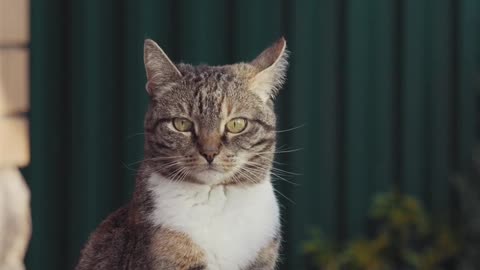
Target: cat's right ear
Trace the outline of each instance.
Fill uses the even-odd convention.
[[[149,95],[153,95],[161,86],[181,78],[182,74],[168,57],[163,50],[159,47],[157,43],[150,39],[146,39],[144,43],[144,61],[147,79],[146,89]]]

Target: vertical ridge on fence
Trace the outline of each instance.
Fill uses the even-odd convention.
[[[476,92],[479,88],[478,82],[480,75],[480,70],[479,66],[480,58],[480,39],[478,33],[478,27],[480,24],[480,19],[478,15],[480,12],[480,3],[475,0],[461,0],[460,12],[461,16],[460,29],[460,49],[459,60],[461,69],[458,88],[459,92],[459,133],[460,162],[463,170],[468,169],[472,158],[472,145],[474,145],[474,136],[475,132],[474,128],[476,123],[478,115],[476,112],[476,106],[478,106]]]
[[[65,226],[68,208],[65,202],[69,199],[64,191],[68,188],[69,160],[65,155],[64,151],[70,148],[64,125],[68,116],[65,112],[65,99],[68,95],[68,79],[65,67],[69,64],[67,60],[68,52],[62,42],[68,31],[68,24],[59,24],[58,21],[64,21],[68,19],[66,9],[68,5],[61,1],[53,1],[48,6],[42,1],[32,1],[30,25],[31,33],[30,83],[31,87],[30,98],[31,108],[30,121],[31,139],[31,164],[24,171],[28,183],[31,190],[31,198],[33,234],[26,260],[26,268],[31,269],[63,269],[67,266],[66,259],[68,242],[66,237],[67,231]],[[48,33],[43,32],[48,28]],[[44,67],[48,64],[48,69]],[[48,248],[45,247],[48,242]]]
[[[405,1],[404,26],[405,32],[403,50],[403,65],[401,68],[404,75],[402,86],[403,99],[402,110],[404,114],[402,124],[403,149],[401,149],[402,167],[402,181],[403,191],[418,198],[422,198],[423,194],[423,182],[425,181],[427,166],[426,162],[425,147],[427,140],[425,126],[425,105],[427,101],[425,86],[425,70],[426,66],[425,59],[425,41],[426,34],[425,17],[427,10],[424,1],[409,0]]]
[[[116,57],[122,61],[119,65],[118,80],[121,85],[117,88],[121,110],[116,116],[123,119],[119,137],[121,149],[120,161],[116,165],[119,169],[121,173],[121,178],[117,180],[122,197],[121,202],[127,201],[131,198],[136,171],[139,165],[138,161],[143,159],[143,119],[146,106],[147,96],[144,86],[145,84],[143,62],[143,42],[145,37],[141,30],[142,22],[142,18],[146,17],[139,2],[133,1],[123,0],[119,6],[122,18],[118,23],[121,29],[124,29],[120,34],[122,42],[119,46]]]
[[[449,191],[449,178],[451,175],[449,163],[450,150],[449,143],[449,115],[452,114],[449,93],[452,80],[452,73],[451,50],[450,46],[452,21],[451,7],[448,0],[442,0],[440,1],[432,1],[432,20],[430,24],[432,33],[430,57],[431,77],[431,82],[429,92],[429,99],[431,103],[429,117],[431,122],[429,134],[431,146],[431,150],[429,160],[431,160],[431,177],[428,189],[431,191],[431,199],[432,209],[437,216],[448,215],[448,208],[450,204]]]
[[[370,35],[371,44],[370,48],[371,58],[371,70],[369,73],[369,85],[372,89],[366,101],[369,119],[369,129],[371,132],[368,139],[368,147],[370,150],[371,159],[369,163],[369,198],[377,192],[382,192],[391,191],[394,187],[394,176],[392,172],[393,166],[393,125],[392,121],[394,104],[393,93],[395,86],[394,78],[396,77],[394,63],[394,35],[399,34],[394,32],[395,20],[395,9],[394,0],[374,0],[372,7],[372,15],[369,24],[371,28]]]
[[[299,186],[294,189],[292,193],[294,202],[290,228],[289,237],[296,244],[292,249],[292,256],[288,265],[289,269],[300,269],[304,268],[302,256],[301,242],[306,239],[309,235],[310,230],[319,225],[313,223],[314,215],[305,215],[306,212],[316,208],[321,207],[321,203],[314,205],[309,204],[312,189],[319,188],[323,179],[317,179],[312,165],[318,164],[317,153],[318,149],[312,147],[312,141],[319,138],[313,138],[312,134],[305,131],[313,126],[313,130],[318,130],[318,121],[315,120],[310,105],[313,100],[312,95],[319,95],[314,91],[322,91],[315,87],[314,81],[316,77],[314,73],[315,66],[320,64],[317,58],[314,59],[310,58],[314,53],[318,44],[318,40],[315,42],[308,42],[309,38],[318,34],[319,25],[318,20],[319,6],[317,5],[313,8],[314,1],[295,1],[294,12],[294,30],[292,31],[293,37],[291,41],[291,65],[292,75],[289,79],[293,95],[290,105],[293,108],[300,106],[305,106],[305,110],[290,110],[293,125],[300,125],[305,124],[305,128],[298,129],[292,141],[294,146],[304,148],[300,151],[291,154],[291,159],[301,170],[302,175],[296,178],[296,182]]]
[[[70,208],[68,225],[69,235],[69,247],[67,255],[68,264],[67,268],[72,268],[78,257],[78,251],[83,245],[86,238],[98,224],[102,220],[117,207],[119,201],[117,197],[117,181],[119,177],[119,162],[120,150],[117,146],[120,140],[119,136],[121,127],[121,117],[116,117],[120,110],[119,103],[121,95],[116,91],[120,85],[114,78],[118,76],[119,59],[115,58],[119,45],[115,43],[119,37],[118,28],[113,27],[117,24],[118,5],[111,6],[109,2],[84,1],[80,3],[73,3],[70,8],[72,32],[77,33],[70,36],[68,45],[72,56],[69,88],[72,89],[70,122],[71,126],[70,138],[72,147],[70,155],[71,161],[70,189],[68,195],[71,200],[69,204]]]
[[[347,69],[344,78],[346,81],[346,98],[345,102],[347,110],[346,117],[346,147],[347,151],[346,164],[346,190],[345,190],[347,202],[348,225],[346,234],[348,238],[359,233],[364,231],[365,227],[366,215],[369,203],[369,174],[368,170],[371,156],[370,149],[368,147],[369,137],[372,131],[368,129],[370,120],[367,107],[371,92],[371,85],[369,85],[369,80],[371,67],[370,58],[369,21],[371,8],[371,4],[367,4],[363,1],[359,0],[348,0],[347,23],[347,51],[345,52],[347,56]]]

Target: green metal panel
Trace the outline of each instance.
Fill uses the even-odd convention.
[[[346,41],[348,45],[346,53],[347,57],[347,67],[345,76],[346,84],[346,147],[347,151],[346,164],[346,181],[347,189],[346,194],[348,210],[348,222],[347,233],[348,237],[354,236],[363,231],[366,219],[366,212],[370,203],[369,192],[371,187],[369,185],[369,168],[371,153],[371,148],[368,144],[370,135],[372,131],[368,129],[369,125],[368,105],[368,100],[371,95],[373,89],[369,83],[371,68],[369,21],[372,5],[361,0],[348,0],[347,22],[347,36]]]
[[[245,0],[243,1],[231,1],[231,18],[228,19],[232,21],[231,29],[229,29],[231,37],[231,43],[233,55],[233,61],[247,61],[254,58],[258,54],[265,48],[276,40],[284,34],[281,28],[281,24],[282,6],[279,1],[269,0],[265,1]]]
[[[302,269],[301,250],[301,241],[309,236],[309,232],[315,228],[321,228],[332,234],[334,240],[338,225],[338,216],[342,214],[337,211],[337,152],[337,101],[338,79],[337,74],[339,66],[338,57],[339,52],[338,35],[339,30],[338,16],[340,11],[339,1],[295,1],[295,13],[292,33],[294,37],[291,42],[292,60],[290,83],[287,90],[293,97],[289,105],[280,117],[281,122],[282,116],[293,115],[290,127],[303,126],[293,132],[292,147],[302,147],[301,151],[295,152],[290,155],[295,168],[301,172],[301,176],[296,177],[295,181],[299,186],[294,188],[292,195],[295,204],[290,208],[293,213],[289,222],[292,229],[288,232],[293,247],[291,252],[293,259],[288,269]],[[304,107],[304,110],[291,110],[292,107]]]
[[[392,107],[393,109],[394,71],[394,50],[393,44],[395,35],[394,32],[395,6],[393,0],[374,0],[372,4],[371,15],[369,21],[370,33],[370,51],[371,57],[370,61],[369,84],[370,90],[366,101],[368,118],[367,128],[372,132],[368,136],[368,148],[370,149],[371,159],[369,163],[369,187],[370,195],[376,192],[392,190],[393,184],[393,176],[392,172],[393,164],[393,152],[392,140],[393,136],[392,132],[393,124],[391,120],[393,115]]]
[[[178,45],[181,51],[181,60],[189,63],[217,65],[224,64],[226,59],[229,59],[229,37],[228,30],[230,20],[228,10],[229,5],[228,1],[217,0],[209,1],[208,5],[201,1],[190,0],[179,2],[180,17],[176,19],[179,26],[179,30],[180,39]]]
[[[125,19],[121,24],[124,30],[119,34],[123,36],[122,44],[111,45],[124,57],[118,57],[120,62],[115,76],[117,83],[124,86],[116,88],[116,92],[121,98],[119,106],[123,109],[118,112],[117,117],[123,119],[120,121],[119,138],[119,142],[121,152],[120,157],[120,164],[115,164],[120,171],[120,178],[116,180],[120,194],[119,200],[125,202],[130,198],[133,187],[135,174],[139,164],[139,161],[143,159],[143,119],[147,103],[147,96],[144,85],[145,79],[143,64],[143,58],[137,56],[143,52],[143,39],[147,37],[152,37],[153,34],[146,25],[150,25],[152,22],[148,12],[153,7],[144,5],[147,1],[138,2],[125,0],[119,11]],[[163,19],[167,18],[169,13],[164,11],[159,18]],[[158,29],[167,22],[162,21],[156,21]],[[162,12],[162,9],[156,10],[157,14]]]
[[[430,59],[429,67],[431,68],[429,88],[428,90],[430,103],[428,107],[431,121],[429,134],[431,147],[430,151],[431,157],[429,189],[431,193],[431,202],[432,208],[438,216],[444,215],[450,204],[449,191],[450,169],[449,158],[452,153],[450,153],[449,141],[449,117],[451,113],[450,92],[452,89],[453,74],[452,51],[451,29],[453,16],[450,1],[446,0],[439,1],[431,1],[432,13],[431,20],[429,24],[429,30],[432,34],[430,42]]]
[[[428,8],[425,1],[408,0],[404,2],[403,27],[404,31],[401,55],[402,59],[402,71],[404,75],[401,82],[403,97],[401,110],[403,115],[401,125],[402,129],[403,149],[401,158],[402,162],[401,174],[402,178],[402,189],[406,192],[418,197],[423,197],[424,185],[427,174],[427,167],[426,144],[428,143],[427,132],[426,106],[427,100],[426,77],[426,72],[427,64],[425,58],[427,37],[429,32],[426,27],[426,18],[428,14]]]
[[[65,159],[65,149],[68,145],[67,140],[63,133],[65,116],[57,112],[63,106],[65,89],[64,90],[65,74],[63,67],[65,51],[63,44],[64,34],[57,20],[64,20],[63,7],[60,1],[53,1],[52,6],[43,5],[40,1],[32,1],[31,29],[32,33],[31,50],[31,115],[30,119],[31,139],[31,164],[25,171],[25,176],[32,191],[31,203],[32,205],[33,233],[27,258],[27,269],[62,269],[66,266],[65,254],[66,256],[65,222],[68,209],[65,205],[68,198],[64,195],[67,185],[68,164]],[[43,29],[49,29],[48,33],[43,32]]]
[[[118,46],[115,41],[119,38],[114,27],[118,13],[116,8],[103,1],[78,1],[69,6],[71,28],[69,36],[70,64],[68,68],[70,83],[67,87],[70,91],[69,109],[65,112],[70,114],[70,121],[64,125],[70,129],[65,131],[70,136],[71,148],[69,186],[68,195],[69,199],[68,242],[69,247],[67,255],[68,267],[72,267],[78,256],[77,250],[81,248],[89,234],[107,214],[116,208],[119,204],[117,186],[119,179],[119,169],[121,165],[118,158],[121,153],[119,145],[121,138],[119,134],[121,120],[117,114],[121,112],[117,90],[121,84],[115,78],[120,78],[118,70],[119,64],[122,59],[116,58]]]
[[[291,102],[291,106],[301,106],[307,103],[311,94],[314,90],[312,77],[313,73],[312,64],[306,55],[311,56],[315,50],[313,42],[305,42],[308,38],[313,36],[318,23],[314,23],[315,11],[312,7],[313,1],[295,1],[294,10],[294,24],[292,32],[294,36],[289,42],[291,51],[290,66],[291,75],[289,79],[289,84],[296,87],[290,87],[287,91],[294,91]],[[317,181],[305,181],[308,177],[313,179],[310,172],[302,165],[301,175],[295,178],[295,183],[299,183],[297,187],[293,187],[292,197],[295,203],[292,207],[293,210],[299,207],[306,208],[312,207],[308,204],[309,196],[308,192]],[[286,240],[299,245],[301,239],[304,239],[309,226],[313,225],[311,221],[311,216],[302,215],[299,211],[294,211],[288,220],[291,229],[287,234]],[[316,123],[306,123],[307,115],[307,110],[292,110],[290,116],[292,120],[291,127],[302,125],[312,126]],[[303,146],[309,142],[305,128],[301,128],[294,131],[295,135],[291,143],[297,147]],[[298,248],[293,248],[289,254],[296,254],[289,258],[290,263],[288,269],[303,269],[303,262],[298,255],[300,252]],[[297,152],[293,152],[290,156],[290,161],[299,164],[304,164],[309,161],[305,159],[305,154],[300,152],[309,151],[310,147],[305,147],[305,149]],[[297,68],[300,66],[308,66],[309,68],[304,70]],[[300,54],[296,54],[299,51],[305,52]],[[320,202],[315,205],[322,205]]]
[[[458,118],[459,124],[459,139],[460,165],[464,170],[471,159],[472,153],[471,149],[474,139],[474,132],[475,120],[478,121],[475,117],[475,97],[479,94],[478,80],[478,76],[480,69],[480,36],[478,32],[480,21],[479,15],[480,11],[480,3],[475,0],[461,0],[459,9],[460,15],[459,44],[459,62],[460,76],[458,90],[459,88],[459,103],[458,101],[459,114]]]

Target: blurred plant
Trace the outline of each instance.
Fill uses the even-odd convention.
[[[337,248],[322,237],[318,231],[312,234],[312,239],[303,246],[305,253],[316,269],[327,270],[395,270],[400,269],[433,270],[440,270],[453,261],[458,255],[460,251],[460,242],[456,233],[447,226],[432,226],[421,204],[414,198],[396,193],[388,193],[375,196],[369,215],[370,222],[374,229],[370,238],[351,241],[343,249]]]

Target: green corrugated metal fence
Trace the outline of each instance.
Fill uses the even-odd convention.
[[[321,228],[339,242],[359,235],[366,230],[366,213],[373,194],[395,188],[419,197],[439,218],[450,218],[451,206],[455,199],[448,178],[467,167],[474,138],[475,110],[480,70],[480,3],[476,0],[334,0],[287,1],[263,0],[156,1],[32,0],[31,132],[32,136],[32,164],[24,171],[31,188],[34,232],[27,260],[28,269],[71,269],[88,235],[107,214],[127,201],[131,194],[136,165],[128,165],[141,160],[143,147],[142,128],[147,99],[144,89],[145,80],[142,62],[143,39],[148,37],[156,40],[174,60],[196,63],[222,64],[251,59],[264,48],[282,35],[286,36],[291,54],[288,81],[277,101],[280,129],[300,128],[280,133],[279,147],[302,150],[278,155],[278,161],[289,164],[280,168],[303,174],[292,179],[298,186],[281,181],[276,182],[277,189],[294,203],[279,195],[283,208],[285,235],[283,269],[303,269],[300,245],[312,227]]]

